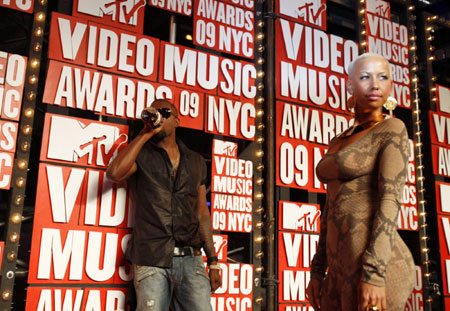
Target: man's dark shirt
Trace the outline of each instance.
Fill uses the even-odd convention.
[[[180,153],[180,161],[176,175],[166,151],[149,141],[142,148],[136,160],[137,170],[129,179],[129,184],[136,203],[135,218],[135,225],[133,229],[133,237],[127,258],[135,264],[139,265],[163,267],[172,267],[174,246],[189,246],[200,248],[204,245],[199,236],[199,222],[197,212],[198,189],[200,185],[205,184],[207,174],[206,163],[201,155],[187,148],[181,141],[177,140]]]

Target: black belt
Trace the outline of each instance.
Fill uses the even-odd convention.
[[[183,247],[179,247],[175,246],[174,249],[174,255],[175,257],[188,256],[193,256],[202,255],[201,249],[192,247],[187,246]]]

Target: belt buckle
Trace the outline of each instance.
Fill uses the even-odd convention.
[[[174,249],[174,256],[184,256],[184,252],[182,248],[178,247],[175,246]]]
[[[175,246],[174,249],[174,256],[180,256],[178,257],[187,256],[191,256],[195,255],[195,252],[193,247],[189,246],[179,247]]]

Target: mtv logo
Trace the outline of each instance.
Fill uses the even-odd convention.
[[[216,155],[221,155],[231,157],[237,157],[237,144],[232,142],[218,140],[214,139],[213,144],[213,154]]]
[[[450,89],[439,85],[438,88],[438,95],[439,107],[441,112],[450,113]]]
[[[146,0],[78,0],[77,12],[93,16],[99,17],[110,16],[113,21],[117,21],[123,24],[126,24],[136,26],[138,18],[137,17],[138,11],[146,5]]]
[[[213,242],[215,250],[216,253],[219,260],[222,261],[226,261],[227,259],[227,251],[228,237],[225,235],[213,235]]]
[[[382,0],[369,0],[367,1],[366,2],[366,7],[367,11],[371,13],[387,19],[390,19],[390,3]]]
[[[103,123],[87,120],[85,123],[79,120],[71,118],[52,115],[51,120],[50,131],[48,141],[47,157],[51,159],[77,163],[80,158],[87,156],[87,165],[106,166],[109,162],[117,153],[120,146],[127,142],[127,135],[123,133],[121,134],[119,128],[114,126]]]
[[[316,208],[318,207],[314,205],[302,204],[301,205],[294,203],[284,202],[282,206],[282,227],[283,229],[303,231],[314,232],[318,232],[318,224],[321,211]]]
[[[213,243],[215,250],[216,255],[218,259],[218,261],[227,261],[227,252],[228,236],[226,235],[219,235],[213,234]],[[203,249],[202,248],[202,252],[204,259],[205,262],[207,258],[205,253]]]
[[[326,14],[326,4],[321,0],[279,0],[280,14],[285,15],[297,20],[301,20],[301,22],[322,27],[322,14]]]

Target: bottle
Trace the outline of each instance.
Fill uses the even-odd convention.
[[[156,128],[160,126],[161,126],[162,117],[161,116],[160,112],[156,109],[152,107],[146,107],[141,113],[141,118],[145,123],[149,123],[151,127]]]

